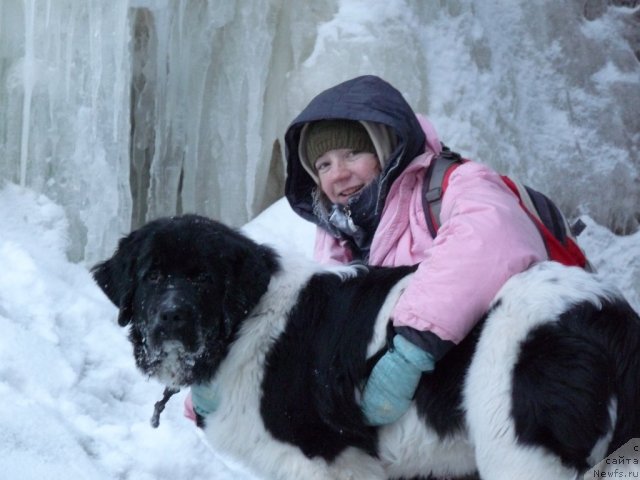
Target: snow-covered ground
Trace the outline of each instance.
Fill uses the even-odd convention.
[[[0,237],[0,477],[13,480],[129,479],[134,480],[214,479],[219,480],[254,478],[208,448],[196,427],[182,415],[183,392],[169,401],[158,429],[152,429],[149,423],[155,401],[160,399],[163,387],[139,373],[135,368],[125,330],[117,326],[115,309],[93,282],[87,266],[68,262],[64,253],[68,239],[68,222],[61,207],[39,194],[8,184],[0,188],[0,217],[3,221]],[[579,240],[601,273],[620,287],[638,310],[640,306],[640,233],[626,237],[618,237],[584,217],[588,227]],[[294,215],[283,199],[243,228],[254,238],[286,249],[293,254],[311,255],[313,227]]]

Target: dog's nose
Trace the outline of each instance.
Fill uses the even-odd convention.
[[[171,306],[165,306],[158,311],[157,316],[158,320],[157,325],[159,335],[163,338],[171,337],[184,329],[184,327],[190,323],[193,313],[189,308],[177,305],[173,305]]]
[[[197,350],[199,346],[198,340],[199,336],[197,332],[198,315],[193,308],[187,305],[163,305],[157,312],[154,318],[149,337],[149,346],[153,349],[164,349],[163,345],[171,344],[187,351],[192,352]]]
[[[172,307],[168,307],[163,309],[159,312],[159,316],[162,323],[164,325],[168,328],[180,326],[187,322],[190,315],[190,313],[187,308],[176,306]]]

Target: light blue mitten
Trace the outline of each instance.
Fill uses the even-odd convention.
[[[433,370],[435,362],[433,356],[397,333],[393,339],[393,347],[386,352],[375,365],[364,388],[361,407],[367,421],[371,426],[378,426],[392,423],[403,415],[408,409],[410,405],[422,373]]]
[[[203,417],[215,412],[218,408],[220,404],[220,392],[217,383],[211,381],[211,383],[192,385],[191,388],[191,394],[193,407],[195,412]]]

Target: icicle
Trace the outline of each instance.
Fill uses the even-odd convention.
[[[27,182],[27,165],[29,154],[29,141],[30,127],[31,105],[34,83],[34,71],[35,65],[34,42],[35,4],[35,0],[24,0],[25,14],[25,50],[23,66],[23,83],[24,89],[22,115],[21,143],[20,152],[20,185],[24,187]]]

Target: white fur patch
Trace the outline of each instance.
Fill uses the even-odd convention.
[[[617,411],[618,403],[616,398],[612,398],[609,404],[609,417],[611,426],[609,430],[595,445],[588,459],[588,465],[595,465],[605,458],[607,454],[609,444],[613,436],[615,427],[617,420]]]
[[[445,478],[452,476],[463,476],[473,473],[476,468],[472,445],[465,432],[450,436],[445,439],[439,438],[435,431],[425,426],[424,420],[418,417],[417,408],[413,407],[394,424],[382,428],[380,433],[379,450],[380,459],[387,470],[389,477],[426,477],[428,473]]]
[[[186,352],[181,341],[168,341],[163,343],[162,347],[148,355],[151,361],[160,361],[159,367],[155,373],[156,378],[162,383],[167,386],[179,389],[183,384],[188,372],[192,369],[196,362],[198,356],[202,354],[203,347],[199,348],[196,352]]]
[[[387,331],[387,327],[391,317],[391,314],[399,298],[406,288],[413,274],[409,274],[401,279],[389,292],[376,318],[373,335],[368,345],[367,352],[367,358],[369,358],[385,346]]]

